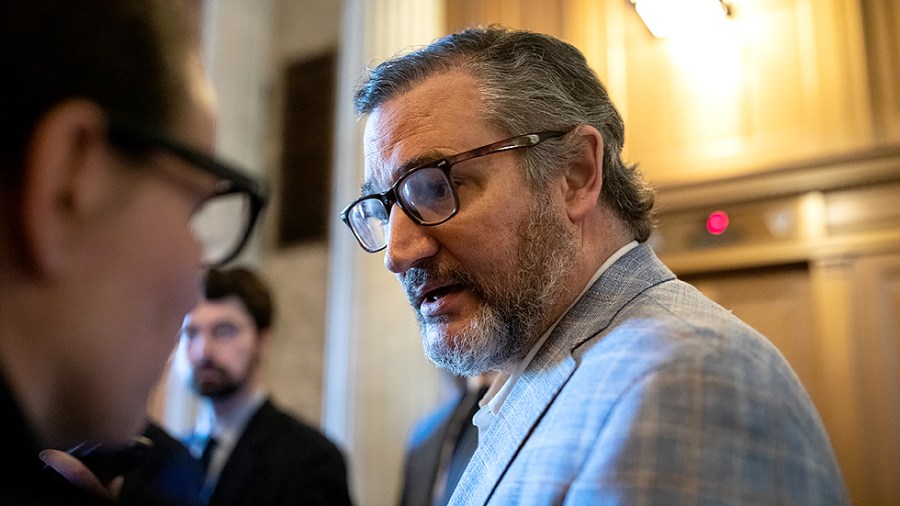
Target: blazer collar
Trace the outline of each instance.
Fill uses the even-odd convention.
[[[641,244],[624,255],[602,275],[562,319],[514,386],[461,478],[450,504],[485,504],[530,433],[578,366],[572,352],[580,345],[606,328],[617,313],[629,302],[650,287],[675,278],[674,274],[659,260],[649,246]]]

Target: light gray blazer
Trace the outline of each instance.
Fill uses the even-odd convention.
[[[831,505],[849,502],[828,436],[806,392],[780,353],[761,335],[687,284],[676,279],[647,245],[637,246],[608,269],[560,322],[508,396],[461,479],[450,505],[761,504]]]

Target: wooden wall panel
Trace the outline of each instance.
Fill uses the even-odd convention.
[[[855,275],[857,282],[855,294],[856,306],[856,355],[858,362],[855,394],[859,397],[865,428],[862,444],[866,455],[866,485],[855,499],[857,504],[895,504],[900,498],[900,392],[900,253],[863,258],[859,261]]]
[[[562,33],[562,25],[564,16],[567,11],[564,0],[446,0],[445,8],[446,22],[446,29],[448,33],[472,26],[488,24],[499,24],[512,28],[521,28],[545,33],[558,34]]]
[[[817,406],[828,431],[852,500],[854,504],[880,504],[864,500],[870,496],[868,481],[870,463],[864,441],[867,423],[864,405],[858,394],[859,363],[856,357],[857,342],[853,327],[854,285],[853,280],[854,264],[848,259],[835,258],[814,263],[811,270],[812,289],[815,299],[814,334],[819,345],[814,353],[822,367],[821,385],[828,393],[826,398],[819,401]]]
[[[895,0],[867,0],[862,2],[865,21],[869,68],[872,78],[872,90],[874,105],[874,116],[878,130],[879,140],[884,143],[900,143],[900,4]]]
[[[889,253],[856,257],[836,257],[815,263],[811,272],[812,285],[816,300],[815,330],[816,346],[810,349],[811,356],[817,358],[824,373],[820,377],[821,385],[829,393],[819,404],[820,412],[828,429],[854,504],[895,504],[900,494],[900,415],[900,391],[896,388],[900,381],[900,254]]]
[[[496,23],[542,31],[561,37],[583,50],[626,119],[626,156],[641,164],[642,169],[657,186],[668,187],[776,169],[787,164],[820,159],[870,148],[877,144],[871,102],[862,11],[856,0],[732,0],[734,13],[724,33],[689,39],[655,39],[626,0],[557,0],[539,3],[529,0],[447,0],[448,31],[472,24]],[[887,0],[880,0],[884,11],[895,12]]]
[[[626,151],[657,185],[663,186],[721,178],[771,169],[801,160],[814,159],[871,147],[874,143],[864,67],[864,53],[858,9],[848,0],[765,0],[736,2],[727,32],[688,40],[652,38],[635,13],[628,11],[623,47],[626,54],[619,68],[610,67],[609,73],[624,72],[626,89],[611,87],[612,96],[626,105]]]

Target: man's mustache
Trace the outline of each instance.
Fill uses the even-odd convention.
[[[196,372],[201,372],[207,370],[211,370],[223,374],[227,374],[224,368],[210,360],[204,360],[195,367],[194,370]]]
[[[437,265],[435,262],[428,262],[416,267],[411,268],[404,273],[401,283],[411,304],[415,306],[415,302],[417,295],[422,287],[428,283],[435,285],[460,285],[469,286],[478,285],[472,281],[470,276],[460,269],[456,268]]]

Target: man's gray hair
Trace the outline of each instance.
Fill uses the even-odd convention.
[[[635,239],[645,242],[652,230],[653,190],[643,179],[635,164],[623,162],[624,123],[603,85],[578,49],[554,37],[532,32],[491,26],[471,29],[446,36],[425,47],[383,62],[372,70],[356,92],[355,104],[358,115],[369,114],[392,98],[406,92],[427,78],[454,70],[463,70],[475,78],[482,98],[483,114],[487,122],[511,136],[548,130],[567,131],[580,125],[592,125],[602,134],[604,142],[602,202],[627,224]],[[523,155],[526,178],[534,189],[542,188],[572,163],[582,140],[570,134],[559,141],[545,140],[540,149],[527,150]]]

